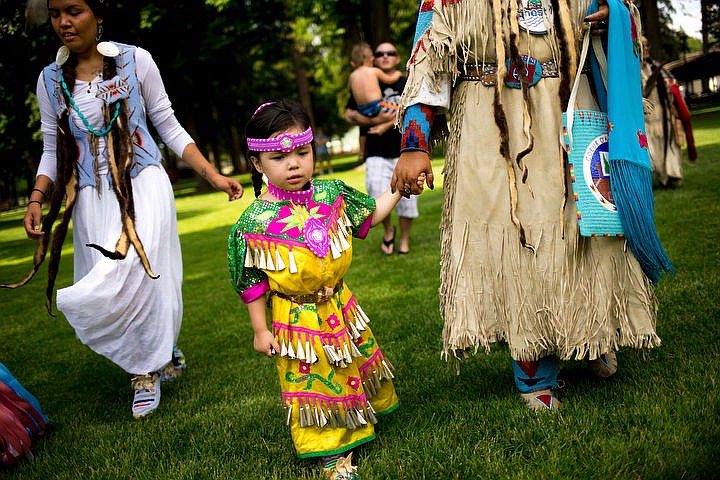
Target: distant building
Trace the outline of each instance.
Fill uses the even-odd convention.
[[[679,59],[665,63],[664,67],[672,73],[683,91],[688,105],[693,106],[701,104],[720,104],[720,49],[714,48],[707,53],[699,52],[688,53]]]

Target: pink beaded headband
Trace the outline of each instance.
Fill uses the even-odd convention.
[[[299,147],[310,143],[314,139],[311,127],[301,133],[287,134],[283,133],[276,137],[265,139],[247,138],[247,146],[250,151],[268,152],[279,151],[288,153]]]

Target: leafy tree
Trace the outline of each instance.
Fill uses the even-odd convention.
[[[718,46],[720,43],[720,0],[701,0],[702,23],[703,27],[702,31],[703,51],[707,53],[712,48]]]
[[[218,165],[230,162],[237,173],[247,168],[241,146],[244,124],[256,106],[265,101],[281,97],[292,97],[301,100],[311,112],[315,124],[331,134],[342,135],[348,127],[341,116],[348,95],[349,51],[354,42],[364,40],[374,45],[382,41],[392,40],[406,60],[411,45],[418,5],[417,0],[326,0],[178,0],[171,2],[152,0],[112,0],[105,22],[105,38],[149,49],[160,69],[176,115],[211,161]],[[34,29],[24,28],[24,2],[0,1],[0,88],[0,200],[13,205],[31,189],[42,149],[39,120],[34,92],[39,72],[54,58],[59,42],[48,22]],[[165,154],[169,169],[174,167],[173,155]]]

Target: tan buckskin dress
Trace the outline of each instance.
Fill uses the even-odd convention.
[[[482,82],[461,80],[460,75],[467,64],[496,63],[496,47],[493,32],[493,3],[489,0],[423,2],[414,49],[408,64],[409,78],[401,103],[401,117],[409,106],[419,103],[436,105],[436,112],[447,114],[446,162],[444,168],[444,200],[441,224],[441,269],[440,302],[444,319],[443,354],[447,359],[460,358],[501,340],[507,343],[513,359],[529,361],[556,354],[560,359],[595,359],[600,354],[623,347],[648,348],[661,345],[654,327],[657,308],[652,286],[621,237],[580,238],[571,184],[560,142],[561,126],[560,77],[546,77],[528,89],[527,113],[521,90],[503,86],[499,91],[507,120],[512,173],[506,158],[499,153],[502,134],[496,123],[495,86],[485,86]],[[516,26],[519,53],[561,65],[562,45],[549,14],[550,1],[524,2],[527,8],[543,8],[547,34],[529,34]],[[571,1],[565,4],[566,28],[574,38],[567,43],[570,58],[578,58],[581,25],[588,3]],[[509,36],[518,13],[510,8],[507,0],[497,0],[504,34],[503,49],[508,52]],[[578,108],[597,108],[586,79],[578,96]],[[532,135],[532,151],[523,159],[528,171],[525,183],[515,155],[530,145],[526,127]],[[512,221],[512,209],[524,231],[530,248],[521,246],[518,225]],[[423,9],[432,8],[432,20],[423,26]],[[574,76],[577,65],[567,67]],[[511,185],[518,191],[514,202]],[[443,85],[449,93],[443,99]]]

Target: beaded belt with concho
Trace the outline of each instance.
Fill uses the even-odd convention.
[[[479,64],[471,64],[459,65],[460,74],[459,79],[465,81],[478,81],[488,88],[497,84],[497,63],[481,63]],[[522,57],[528,81],[528,86],[532,86],[538,83],[542,78],[553,77],[557,78],[559,75],[557,64],[553,60],[549,60],[542,62],[530,56],[524,55]],[[506,60],[507,73],[504,79],[505,84],[512,88],[520,88],[520,83],[516,67],[512,66],[510,60]]]
[[[340,291],[343,285],[343,279],[340,279],[334,287],[324,287],[314,293],[308,294],[288,295],[278,291],[270,290],[270,296],[274,295],[297,304],[316,303],[324,303],[330,300],[334,295]]]

